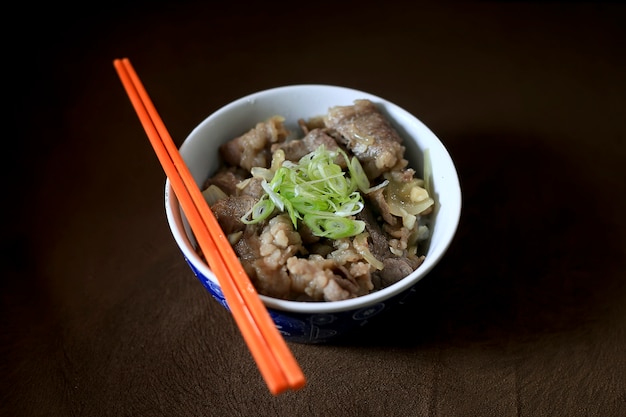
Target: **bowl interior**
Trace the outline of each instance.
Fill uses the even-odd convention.
[[[457,172],[449,153],[434,133],[417,118],[398,106],[380,97],[361,91],[342,87],[325,85],[292,85],[258,92],[239,99],[221,108],[202,121],[186,138],[180,149],[181,154],[197,183],[202,184],[219,166],[218,146],[244,133],[261,121],[275,115],[285,116],[285,126],[298,135],[297,120],[326,114],[329,108],[338,105],[351,105],[357,99],[368,99],[377,104],[403,138],[406,149],[405,155],[420,177],[423,170],[424,153],[427,152],[432,168],[430,185],[435,201],[435,209],[429,225],[431,234],[427,247],[426,258],[420,267],[404,279],[388,287],[367,295],[348,300],[328,302],[301,302],[282,300],[260,295],[266,306],[274,309],[304,313],[328,313],[356,309],[377,303],[410,288],[433,268],[445,253],[455,234],[460,217],[461,207],[461,192]],[[167,218],[174,237],[185,257],[208,279],[217,282],[216,277],[196,253],[193,235],[168,181],[166,181],[165,200]]]

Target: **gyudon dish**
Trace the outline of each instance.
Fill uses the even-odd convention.
[[[330,107],[327,114],[298,120],[298,134],[287,130],[284,117],[278,115],[262,121],[245,133],[220,146],[221,167],[204,185],[203,193],[258,292],[271,297],[301,301],[337,301],[361,296],[388,286],[402,279],[420,266],[424,259],[422,246],[429,236],[428,221],[434,202],[428,190],[428,159],[422,176],[418,176],[405,158],[402,137],[376,105],[369,100],[361,99],[351,105]]]

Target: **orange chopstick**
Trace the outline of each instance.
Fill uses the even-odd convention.
[[[114,59],[114,65],[125,89],[187,218],[201,249],[218,280],[232,314],[271,393],[276,395],[288,389],[299,389],[305,385],[306,380],[297,362],[280,334],[238,259],[234,251],[193,178],[140,80],[128,59]]]

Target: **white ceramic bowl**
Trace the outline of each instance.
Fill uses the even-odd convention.
[[[418,174],[422,172],[423,151],[428,148],[432,167],[432,191],[435,202],[430,239],[424,262],[407,277],[388,287],[364,296],[341,301],[325,302],[306,302],[290,301],[261,296],[277,326],[287,341],[306,343],[324,342],[350,331],[406,299],[415,291],[414,287],[443,257],[455,235],[461,212],[461,192],[456,168],[446,148],[430,129],[414,116],[398,106],[382,98],[362,91],[331,85],[291,85],[258,92],[231,102],[210,115],[191,132],[179,149],[198,185],[203,183],[218,167],[218,145],[240,135],[265,119],[278,114],[284,116],[287,127],[297,132],[297,120],[325,114],[331,106],[350,105],[357,99],[368,99],[375,103],[390,120],[403,138],[406,149],[405,156]],[[165,204],[167,219],[175,240],[195,275],[217,300],[228,309],[216,278],[205,262],[196,253],[192,235],[168,181],[166,181]]]

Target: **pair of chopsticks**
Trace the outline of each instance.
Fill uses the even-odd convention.
[[[299,389],[305,385],[305,378],[297,362],[280,334],[238,259],[232,247],[208,205],[179,152],[128,58],[113,60],[114,66],[160,162],[178,199],[201,249],[218,280],[232,314],[271,393],[277,395],[289,389]]]

